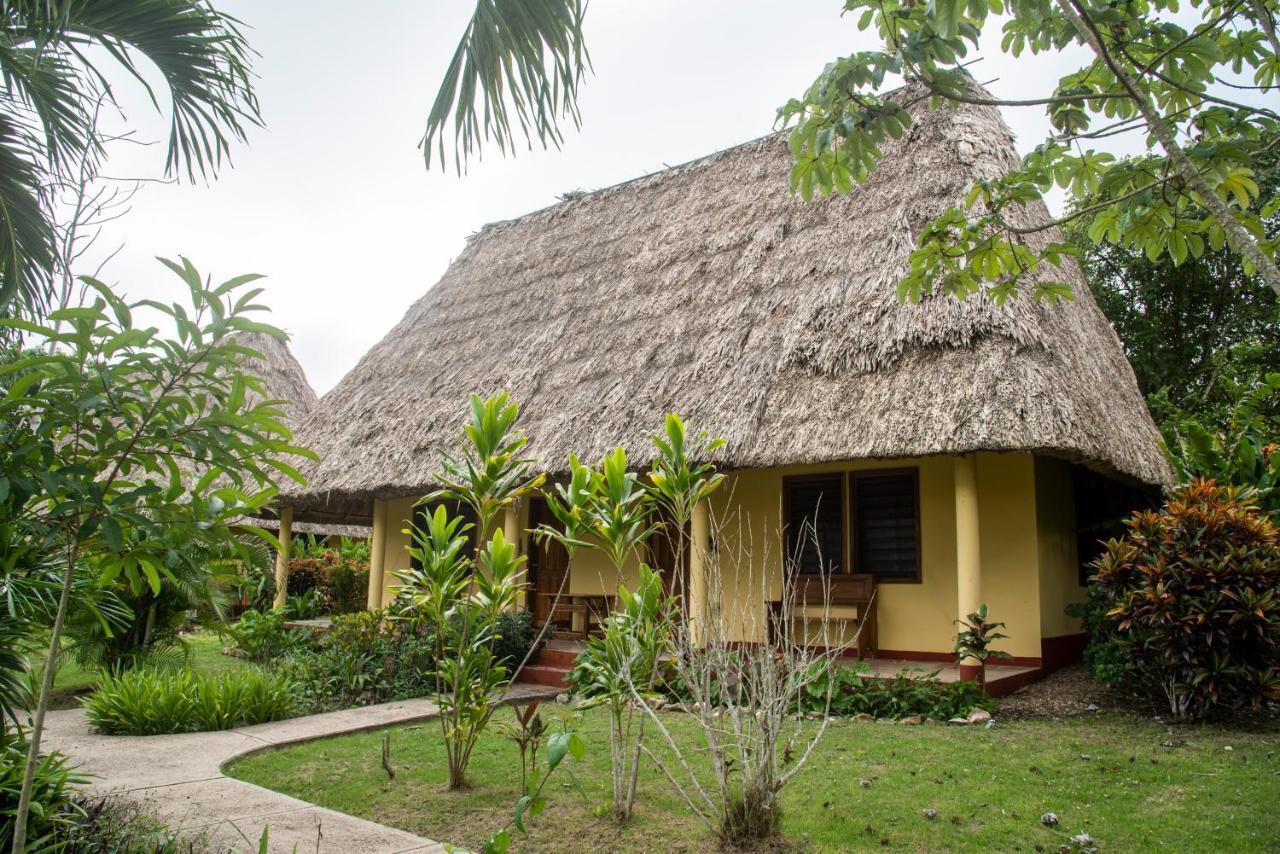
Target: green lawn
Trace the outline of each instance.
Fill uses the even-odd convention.
[[[201,672],[220,672],[255,666],[243,660],[221,654],[229,642],[214,632],[201,629],[185,637],[191,649],[190,669]],[[93,688],[100,679],[100,674],[94,670],[82,668],[71,654],[64,659],[54,679],[54,691],[51,701],[51,708],[70,708],[79,706],[79,696]],[[35,663],[33,678],[38,680],[43,669],[41,661]]]
[[[1104,850],[1256,851],[1280,849],[1280,825],[1274,812],[1280,800],[1280,733],[1177,727],[1103,712],[1089,719],[1000,723],[992,729],[843,722],[829,732],[809,766],[785,791],[782,829],[788,840],[802,850],[892,849],[922,851],[1054,851],[1075,833],[1088,832]],[[380,766],[381,732],[364,733],[255,754],[229,769],[234,776],[325,806],[473,849],[508,818],[520,791],[517,748],[499,736],[485,736],[472,757],[470,790],[445,792],[439,729],[431,723],[392,729],[392,762],[398,773],[392,782]],[[548,809],[536,822],[529,838],[515,847],[528,851],[700,851],[714,848],[706,832],[650,765],[643,770],[636,817],[621,830],[596,812],[609,799],[607,722],[600,710],[587,714],[582,729],[590,748],[582,763],[565,760],[581,790],[566,776],[553,783]],[[669,715],[687,744],[695,744],[695,730],[682,719]],[[1056,830],[1041,827],[1040,815],[1053,810],[1062,820]],[[934,819],[924,817],[926,807],[938,811]]]

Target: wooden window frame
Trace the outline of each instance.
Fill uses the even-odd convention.
[[[847,545],[849,553],[848,566],[856,573],[860,568],[856,565],[858,554],[856,508],[856,483],[858,479],[890,475],[911,475],[915,510],[915,571],[913,576],[882,577],[876,573],[876,584],[922,584],[922,545],[919,466],[897,467],[848,471],[846,479],[847,508],[845,528],[848,532]]]
[[[841,499],[845,506],[841,513],[841,539],[840,572],[832,574],[849,574],[851,570],[849,558],[850,517],[848,510],[849,491],[847,473],[841,470],[832,472],[782,476],[782,518],[784,523],[783,552],[784,564],[792,560],[790,496],[791,487],[796,484],[810,483],[840,479],[840,489]],[[792,567],[791,572],[796,575],[802,574],[813,575],[818,573],[800,573],[797,567]]]

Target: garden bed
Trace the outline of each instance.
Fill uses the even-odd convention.
[[[1248,732],[1212,727],[1166,727],[1150,721],[1103,711],[1082,719],[999,722],[991,728],[836,721],[812,762],[784,792],[782,829],[788,841],[805,851],[887,847],[910,850],[1055,850],[1076,834],[1086,832],[1105,850],[1146,850],[1170,846],[1187,851],[1279,849],[1280,829],[1271,818],[1280,781],[1280,731]],[[476,850],[493,830],[509,820],[519,793],[519,754],[510,742],[490,731],[477,744],[466,791],[446,792],[439,728],[427,723],[391,729],[392,781],[381,766],[382,732],[365,733],[256,754],[230,766],[230,775],[331,808]],[[515,848],[532,851],[662,850],[691,851],[714,850],[710,837],[649,763],[644,766],[635,818],[621,829],[605,816],[609,793],[609,758],[606,716],[598,710],[586,714],[581,728],[589,749],[582,762],[568,762],[549,792],[549,807]],[[685,718],[666,713],[680,739],[692,747],[698,737]],[[1042,827],[1039,817],[1052,810],[1060,819],[1057,828]],[[548,723],[556,721],[557,707],[543,707]]]

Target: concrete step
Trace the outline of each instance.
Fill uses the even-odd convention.
[[[521,683],[536,684],[557,687],[566,687],[567,669],[536,664],[528,664],[520,671],[517,681]]]
[[[580,649],[562,649],[547,647],[543,648],[532,658],[531,663],[543,666],[558,667],[565,669],[572,669]]]

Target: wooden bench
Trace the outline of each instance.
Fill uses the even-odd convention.
[[[820,619],[825,615],[833,622],[847,622],[861,629],[857,644],[857,654],[859,659],[873,655],[878,647],[875,598],[876,586],[875,576],[867,574],[834,574],[829,576],[807,575],[795,575],[789,580],[793,586],[792,619],[798,621]],[[769,627],[771,638],[776,636],[778,623],[783,617],[783,601],[776,600],[769,603],[770,611]]]

